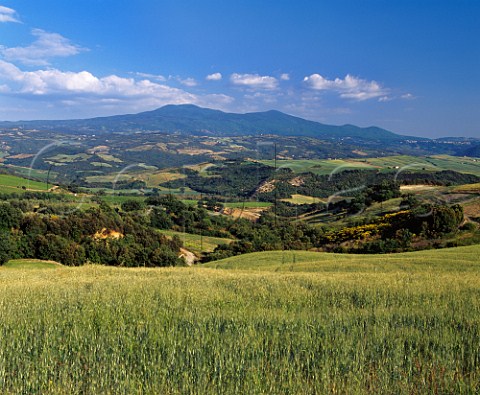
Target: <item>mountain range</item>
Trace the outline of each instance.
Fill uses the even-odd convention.
[[[255,112],[242,114],[234,113],[229,113],[188,104],[189,105],[167,105],[155,110],[141,113],[84,119],[39,121],[0,122],[0,126],[5,128],[19,126],[32,129],[59,131],[74,133],[128,132],[137,131],[156,131],[168,133],[177,133],[202,135],[225,136],[272,134],[283,136],[304,136],[320,138],[349,138],[388,142],[402,141],[412,137],[399,135],[384,129],[374,126],[364,128],[352,125],[334,126],[304,119],[273,110],[262,112]]]

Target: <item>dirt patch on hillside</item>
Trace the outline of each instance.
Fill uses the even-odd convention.
[[[304,185],[304,179],[301,177],[295,177],[289,181],[289,184],[296,187],[300,187],[300,186]]]
[[[356,150],[352,150],[352,153],[362,156],[368,156],[368,153],[364,152],[365,151]]]
[[[480,218],[480,199],[476,199],[474,200],[469,202],[462,205],[463,207],[465,216],[469,218]]]
[[[99,145],[87,150],[87,153],[92,154],[108,154],[110,150],[110,147],[103,145]]]
[[[243,208],[245,209],[239,208],[224,208],[222,212],[223,214],[231,216],[236,219],[238,218],[242,218],[247,219],[251,221],[255,221],[259,219],[263,211],[267,210],[269,208],[267,207],[265,208]]]
[[[256,192],[259,193],[265,193],[272,192],[275,188],[275,180],[271,180],[273,181],[266,181],[261,184],[257,189]]]
[[[180,251],[179,258],[183,258],[188,266],[192,266],[198,258],[197,258],[195,254],[188,250],[184,248],[180,248]]]
[[[121,233],[114,230],[111,230],[104,228],[102,230],[95,233],[93,237],[98,240],[109,239],[119,239],[124,237],[125,236]]]
[[[191,148],[193,149],[178,149],[177,152],[181,154],[192,155],[190,156],[209,154],[213,154],[214,152],[214,151],[207,149],[195,149]]]

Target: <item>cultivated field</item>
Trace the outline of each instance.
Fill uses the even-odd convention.
[[[289,202],[293,204],[299,204],[297,205],[306,204],[312,204],[317,203],[324,202],[324,200],[311,196],[304,195],[298,194],[293,194],[291,198],[280,199],[283,201],[288,202]]]
[[[22,178],[17,176],[5,174],[0,174],[0,193],[21,193],[27,190],[41,191],[43,192],[47,191],[47,185],[46,183],[34,181]],[[53,187],[50,183],[49,188]]]
[[[183,243],[183,246],[189,250],[197,254],[201,254],[203,252],[212,252],[218,245],[231,243],[233,240],[231,239],[216,237],[205,236],[194,234],[169,230],[162,230],[161,233],[171,237],[178,236]]]
[[[422,170],[431,171],[435,171],[450,170],[465,173],[480,175],[480,162],[478,159],[467,157],[461,157],[445,155],[435,155],[423,157],[402,155],[396,156],[361,159],[362,163],[384,169],[393,168],[399,170],[418,171]]]
[[[272,167],[276,164],[277,168],[290,168],[295,173],[301,173],[310,172],[314,174],[327,175],[333,172],[344,170],[360,169],[363,170],[374,170],[376,167],[372,165],[358,161],[352,160],[328,159],[330,160],[315,159],[311,160],[277,160],[276,162],[273,160],[264,160],[260,162]]]
[[[299,252],[258,253],[211,263],[201,267],[162,269],[123,269],[95,266],[72,268],[57,266],[45,269],[0,268],[0,393],[83,394],[335,394],[477,394],[480,390],[480,246],[392,255],[362,256]]]
[[[460,157],[445,155],[438,155],[422,157],[418,156],[399,155],[397,156],[392,156],[373,158],[351,159],[297,160],[276,160],[277,168],[289,168],[296,173],[310,172],[321,175],[327,175],[333,172],[355,169],[368,170],[401,171],[434,171],[451,170],[463,173],[474,174],[480,176],[480,160],[468,157]],[[275,162],[271,160],[260,161],[270,166],[274,166]]]

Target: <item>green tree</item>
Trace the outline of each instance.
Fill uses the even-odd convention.
[[[132,199],[124,201],[121,205],[121,209],[126,212],[136,211],[141,210],[145,207],[145,204],[143,202],[136,200],[135,200]]]
[[[18,228],[23,215],[20,209],[14,207],[9,203],[0,203],[0,229],[7,230],[14,228]]]
[[[160,207],[154,207],[151,214],[150,218],[151,226],[152,226],[159,229],[171,229],[174,224],[172,220],[170,215],[163,209]]]
[[[463,220],[463,210],[460,205],[456,205],[451,207],[443,206],[437,206],[433,208],[431,217],[429,223],[429,231],[433,234],[444,234],[453,232],[457,230],[460,224]]]
[[[12,252],[10,240],[10,234],[7,232],[0,232],[0,265],[2,265],[6,263],[10,258],[11,260],[11,254]]]

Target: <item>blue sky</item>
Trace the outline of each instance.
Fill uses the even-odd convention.
[[[480,0],[440,0],[291,1],[135,0],[36,0],[0,1],[0,120],[81,118],[145,111],[167,104],[191,103],[232,112],[247,112],[273,109],[330,124],[378,125],[398,133],[431,137],[448,136],[480,136]]]

